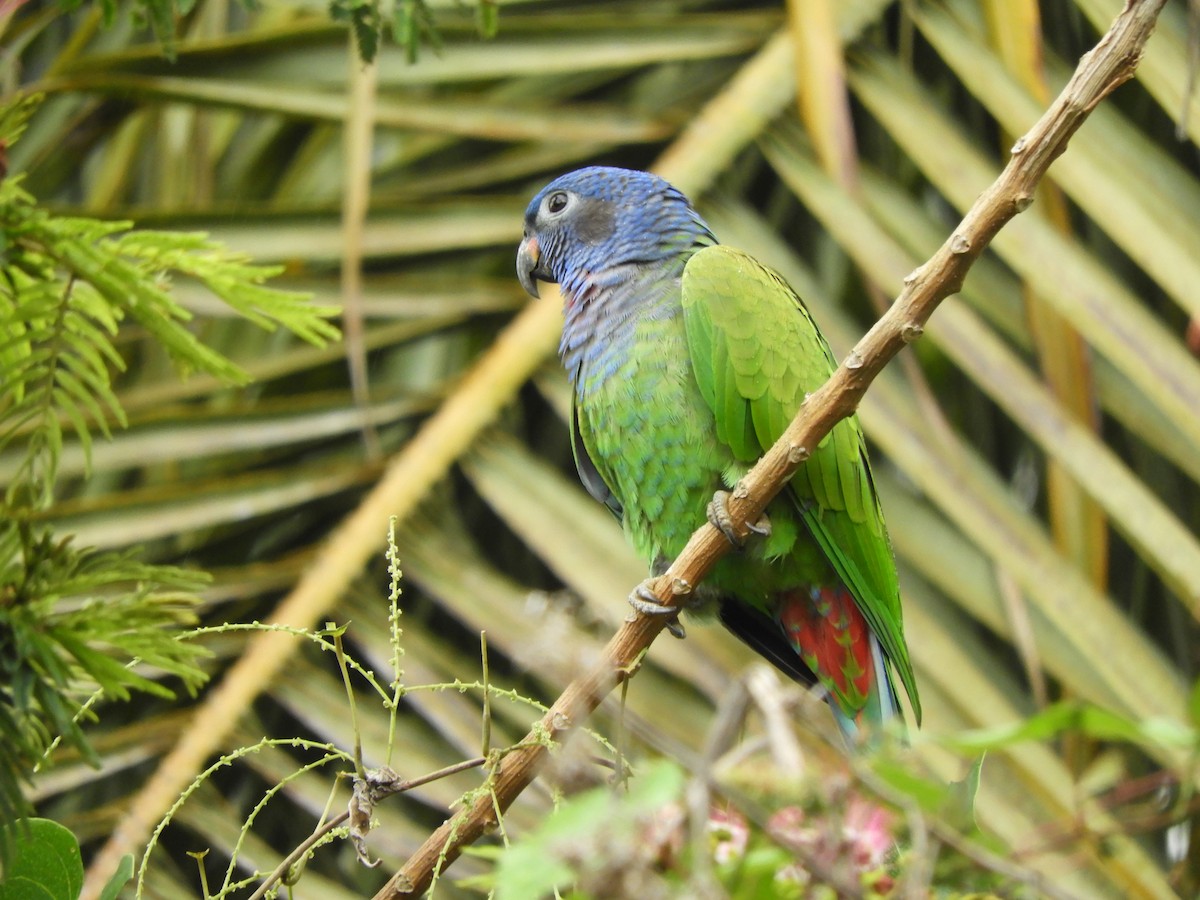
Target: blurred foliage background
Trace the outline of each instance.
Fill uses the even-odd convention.
[[[101,9],[32,2],[0,10],[3,93],[45,92],[24,136],[7,150],[7,171],[51,211],[203,233],[285,272],[271,283],[342,307],[343,342],[322,347],[247,324],[187,279],[171,285],[197,337],[254,376],[248,387],[175,374],[161,346],[137,324],[121,327],[113,391],[129,422],[93,448],[90,478],[81,446],[64,443],[55,504],[39,516],[82,546],[141,549],[143,559],[212,572],[199,614],[206,624],[263,620],[303,574],[328,564],[317,550],[428,422],[474,408],[451,442],[423,446],[398,528],[405,684],[447,685],[479,678],[479,630],[487,629],[491,680],[548,702],[610,634],[642,572],[612,520],[576,484],[565,422],[569,402],[546,312],[519,342],[495,343],[528,302],[512,274],[525,203],[553,175],[591,162],[657,169],[693,196],[723,241],[747,248],[787,275],[841,357],[1005,162],[1012,146],[1121,8],[1119,0],[797,0],[790,2],[507,2],[406,4],[409,32],[383,35],[375,65],[363,66],[348,28],[323,3],[198,1],[176,24],[172,58],[126,8],[106,26]],[[962,780],[972,759],[938,738],[1030,718],[1060,698],[1090,702],[1132,723],[1122,741],[1084,726],[1004,747],[984,765],[974,813],[989,847],[1075,896],[1173,896],[1196,891],[1198,855],[1189,841],[1196,746],[1186,698],[1200,658],[1200,362],[1200,102],[1188,90],[1187,6],[1170,0],[1134,81],[1094,112],[1030,210],[1007,227],[917,344],[876,382],[860,409],[905,589],[907,630],[927,716],[904,770],[933,784]],[[686,642],[658,641],[619,711],[614,698],[593,724],[637,759],[656,751],[694,765],[712,734],[714,712],[754,660],[719,628],[692,627]],[[89,731],[99,768],[63,751],[29,793],[40,813],[68,824],[94,853],[181,733],[201,697],[105,705]],[[274,745],[220,770],[181,805],[147,869],[146,896],[199,896],[194,850],[208,848],[210,878],[234,857],[241,822],[268,789],[320,754]],[[225,710],[233,732],[221,750],[292,735],[349,749],[355,737],[334,656],[303,640],[254,702]],[[465,772],[384,802],[368,845],[383,867],[363,869],[348,845],[324,848],[305,871],[300,896],[356,897],[377,887],[479,776]],[[479,754],[481,691],[414,690],[404,696],[391,764],[407,778]],[[390,656],[383,514],[361,550],[375,559],[348,584],[335,583],[304,627],[347,622],[346,649],[386,681]],[[235,878],[270,869],[311,831],[333,789],[340,807],[349,794],[326,765],[290,778],[239,842]],[[750,700],[737,747],[710,765],[744,787],[781,759],[764,702]],[[815,724],[791,717],[806,779],[819,784],[845,769]],[[388,715],[363,699],[358,717],[367,765],[384,762]],[[210,675],[223,674],[250,645],[245,631],[205,636]],[[492,706],[492,746],[516,741],[534,715],[500,698]],[[551,792],[539,784],[506,817],[511,837],[543,817]],[[439,896],[467,894],[453,879],[485,870],[481,859],[463,859],[439,885]],[[567,788],[603,774],[566,765],[555,782]],[[945,873],[931,850],[925,879]],[[20,463],[0,455],[0,481]],[[483,359],[489,378],[466,376]]]

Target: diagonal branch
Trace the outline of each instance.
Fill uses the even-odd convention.
[[[904,346],[920,337],[925,323],[941,301],[961,288],[967,272],[1000,228],[1031,204],[1036,186],[1093,109],[1106,96],[1132,76],[1165,0],[1127,0],[1126,6],[1096,47],[1082,58],[1071,80],[1037,123],[1014,144],[1008,165],[968,212],[954,232],[932,258],[906,278],[903,290],[887,313],[865,335],[823,387],[809,397],[782,437],[740,482],[728,506],[736,527],[755,521],[821,440],[837,422],[853,413],[872,380]],[[437,867],[453,861],[465,847],[496,825],[497,809],[504,811],[537,774],[550,751],[538,734],[560,741],[589,715],[614,686],[634,673],[637,660],[663,627],[663,617],[637,616],[626,623],[607,644],[603,662],[568,686],[528,738],[530,745],[507,755],[493,778],[493,790],[440,826],[374,898],[388,900],[419,896],[428,887]],[[723,535],[707,523],[698,529],[668,571],[651,582],[656,595],[675,604],[698,584],[730,546]]]

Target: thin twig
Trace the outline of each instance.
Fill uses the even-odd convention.
[[[1035,895],[1053,900],[1083,900],[1077,895],[1066,891],[1054,885],[1041,873],[1023,866],[995,853],[968,839],[947,824],[930,818],[926,823],[929,829],[938,839],[978,865],[1018,883],[1027,885],[1035,891]]]
[[[804,768],[804,758],[792,728],[792,723],[788,715],[783,686],[774,669],[765,664],[756,664],[747,674],[744,680],[745,688],[761,713],[772,757],[778,770],[798,777]]]
[[[334,830],[342,825],[349,817],[349,811],[344,811],[335,817],[320,824],[308,837],[289,853],[265,879],[248,900],[261,900],[272,886],[286,875],[292,867],[301,859],[321,840]]]
[[[362,760],[362,752],[361,733],[358,725],[356,704],[353,686],[350,680],[346,657],[342,644],[343,629],[338,629],[335,623],[327,623],[327,630],[332,632],[335,653],[347,695],[352,730],[354,735],[354,755],[355,777],[361,779],[365,774],[365,770]]]
[[[919,338],[930,315],[944,298],[960,290],[968,270],[1002,226],[1032,203],[1038,183],[1097,104],[1133,74],[1165,0],[1128,0],[1124,10],[1093,50],[1084,56],[1064,90],[1037,123],[1014,144],[1009,162],[997,179],[977,200],[952,235],[933,257],[909,276],[897,301],[850,353],[826,384],[807,399],[783,436],[739,483],[728,506],[736,528],[759,519],[765,508],[834,425],[854,412],[871,382],[903,347]],[[536,776],[547,756],[546,742],[530,740],[530,746],[506,756],[493,781],[495,797],[487,796],[441,825],[377,894],[376,900],[420,896],[430,884],[435,867],[442,868],[496,823],[496,807],[503,811]],[[530,735],[560,741],[589,715],[613,687],[628,676],[630,665],[661,631],[665,617],[637,615],[617,632],[606,647],[602,663],[569,685]],[[668,571],[652,582],[653,591],[666,603],[680,604],[730,546],[719,531],[706,523],[694,534]]]
[[[482,755],[486,757],[490,754],[491,728],[491,702],[490,679],[487,635],[485,630],[480,630],[480,637],[482,666],[483,700],[481,751]]]
[[[249,900],[262,900],[268,890],[278,881],[323,838],[346,822],[350,814],[348,810],[322,823],[302,842],[287,855],[265,879]],[[380,791],[384,794],[393,794],[406,792],[434,781],[483,765],[486,761],[486,757],[476,757],[443,768],[411,780],[396,783]]]
[[[400,624],[401,610],[399,602],[402,591],[400,585],[402,576],[396,539],[397,516],[393,514],[389,518],[386,556],[390,582],[389,599],[389,643],[392,651],[390,661],[392,672],[392,696],[386,703],[388,714],[387,745],[385,765],[390,765],[395,746],[395,737],[400,701],[405,689],[401,661],[405,651],[401,643],[402,631]]]
[[[1082,817],[1067,823],[1051,823],[1040,828],[1035,833],[1040,836],[1026,847],[1012,852],[1013,859],[1033,858],[1086,841],[1098,844],[1115,835],[1130,835],[1161,830],[1181,823],[1200,813],[1200,798],[1186,798],[1183,794],[1166,809],[1122,815],[1118,815],[1118,808],[1145,797],[1154,792],[1179,787],[1182,792],[1188,792],[1194,783],[1191,778],[1180,782],[1168,772],[1155,772],[1118,785],[1106,795],[1091,800],[1090,805],[1112,815],[1119,824],[1105,828],[1092,827]]]
[[[925,817],[916,802],[910,797],[904,797],[899,805],[905,816],[909,831],[909,862],[903,874],[902,887],[904,900],[921,900],[932,895],[931,887],[935,862],[939,848],[930,841],[928,828]]]

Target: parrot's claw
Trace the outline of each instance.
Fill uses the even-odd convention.
[[[738,550],[743,549],[750,535],[739,535],[728,509],[730,495],[728,491],[719,490],[714,493],[712,501],[708,504],[706,512],[709,523],[722,533],[733,547]],[[747,523],[745,527],[749,533],[764,537],[770,536],[771,526],[768,516],[764,513],[756,523]]]
[[[680,611],[678,607],[665,605],[649,587],[647,582],[641,582],[628,597],[628,602],[636,611],[646,615],[657,616],[673,616],[663,627],[675,638],[683,640],[686,636],[686,632],[678,617]]]

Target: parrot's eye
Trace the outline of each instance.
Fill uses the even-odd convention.
[[[551,214],[557,214],[563,211],[567,207],[569,200],[569,195],[565,192],[559,191],[549,195],[546,201],[546,209]]]

